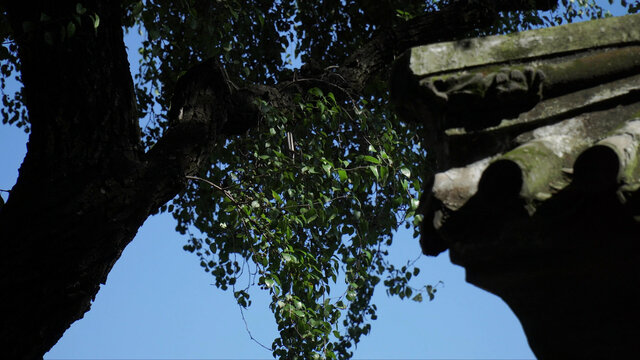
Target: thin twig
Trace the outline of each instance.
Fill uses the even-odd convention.
[[[315,205],[324,205],[340,199],[348,199],[350,195],[343,195],[328,200],[326,201],[319,201],[313,202],[310,204],[299,204],[301,203],[284,206],[282,209],[284,210],[294,208],[305,207],[309,207]]]
[[[267,350],[272,351],[272,349],[266,346],[259,341],[255,338],[253,336],[250,330],[244,314],[242,306],[238,304],[240,310],[241,316],[245,326],[247,332],[251,340],[258,344],[260,346]]]
[[[204,182],[218,190],[224,193],[224,195],[230,199],[234,203],[238,206],[238,202],[233,198],[229,192],[218,185],[206,179],[194,176],[187,176],[185,177],[192,180],[196,180]],[[266,346],[259,341],[255,338],[253,336],[249,328],[248,324],[246,320],[242,306],[238,304],[239,310],[240,308],[241,317],[244,323],[247,332],[251,340],[258,344],[260,346],[267,350],[271,351],[272,349]],[[233,289],[235,293],[235,285],[233,285]]]
[[[194,176],[188,176],[187,174],[186,178],[193,180],[196,180],[204,182],[211,186],[217,190],[221,191],[224,195],[236,205],[240,205],[239,204],[233,197],[230,193],[230,192],[226,190],[218,185],[206,179]]]
[[[296,83],[307,82],[316,82],[321,83],[329,87],[336,89],[348,97],[351,101],[355,101],[353,97],[350,92],[346,89],[338,85],[326,80],[314,78],[302,78],[300,79],[296,79],[286,84],[282,87],[281,91]],[[340,76],[343,80],[342,76]]]
[[[213,187],[217,190],[222,191],[224,195],[238,207],[242,205],[237,201],[235,200],[229,191],[228,191],[216,184],[206,179],[194,176],[186,176],[186,178],[194,180],[198,180],[204,182]],[[269,232],[265,232],[260,229],[263,228],[257,221],[249,216],[243,217],[256,226],[256,229],[261,230],[261,231],[263,235],[268,236],[274,236]],[[237,207],[235,211],[240,211]]]

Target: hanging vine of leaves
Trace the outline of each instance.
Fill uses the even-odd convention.
[[[185,249],[196,253],[201,259],[201,265],[215,277],[215,284],[222,289],[232,288],[240,306],[248,306],[248,288],[239,289],[239,279],[244,276],[271,294],[271,304],[281,336],[273,342],[274,356],[283,358],[348,357],[350,346],[371,329],[366,320],[376,317],[376,307],[368,301],[381,277],[388,276],[387,250],[392,241],[392,233],[402,224],[413,220],[423,171],[418,165],[423,163],[417,136],[405,137],[415,131],[400,124],[395,116],[389,113],[371,114],[363,104],[341,105],[332,93],[324,94],[319,88],[313,88],[298,100],[299,107],[287,116],[263,102],[265,117],[259,128],[250,130],[249,136],[232,139],[217,149],[213,166],[199,177],[194,177],[189,191],[173,202],[179,230],[186,233],[194,226],[199,230],[198,235],[191,234]]]

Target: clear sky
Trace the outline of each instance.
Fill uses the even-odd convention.
[[[213,277],[203,271],[196,256],[181,250],[186,240],[174,231],[175,222],[169,215],[165,214],[149,218],[115,265],[97,296],[91,310],[80,320],[75,322],[62,338],[44,358],[51,359],[139,359],[185,358],[194,359],[271,359],[271,353],[251,340],[247,330],[258,340],[269,347],[277,333],[273,316],[268,308],[268,298],[257,289],[252,292],[253,305],[245,314],[247,328],[231,293],[224,292],[211,285]],[[379,319],[372,323],[372,333],[361,341],[355,353],[355,359],[526,359],[533,358],[519,322],[502,299],[464,282],[464,268],[450,264],[447,252],[436,258],[421,257],[416,264],[422,271],[413,285],[434,284],[442,280],[435,300],[418,303],[386,297],[383,285],[379,286],[373,300],[378,306]],[[23,131],[12,126],[0,126],[0,189],[11,189],[17,177],[17,171],[25,153],[27,136]],[[395,237],[391,255],[397,264],[403,264],[421,254],[418,243],[409,232],[401,231]],[[128,41],[132,53],[137,53],[137,46]]]
[[[102,286],[90,311],[80,320],[75,322],[45,358],[50,359],[157,359],[165,358],[214,359],[271,359],[270,353],[250,339],[232,294],[222,291],[211,285],[213,277],[203,271],[196,256],[181,250],[186,240],[174,231],[174,221],[168,214],[150,217],[109,274],[106,285]],[[373,323],[372,334],[362,340],[355,353],[355,359],[490,358],[533,358],[519,323],[501,299],[464,282],[464,268],[451,264],[446,253],[436,258],[421,257],[417,264],[422,270],[414,285],[443,283],[433,302],[416,303],[387,297],[382,286],[378,288],[373,301],[378,305],[379,319]],[[17,171],[25,153],[27,136],[21,129],[0,125],[0,189],[9,189],[16,182]],[[269,346],[277,333],[272,313],[268,309],[268,299],[257,290],[252,292],[253,306],[244,313],[249,329],[255,338]],[[391,254],[399,265],[420,255],[418,242],[407,231],[396,235]]]

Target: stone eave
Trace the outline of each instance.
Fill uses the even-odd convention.
[[[413,48],[409,52],[409,66],[411,73],[419,78],[481,66],[505,63],[531,61],[538,58],[556,56],[592,49],[607,47],[617,47],[623,44],[640,43],[640,14],[621,17],[612,17],[599,20],[570,24],[549,28],[545,28],[504,35],[499,35],[426,45]]]

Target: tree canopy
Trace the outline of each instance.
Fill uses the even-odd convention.
[[[108,4],[97,1],[0,5],[2,121],[32,131],[28,155],[20,175],[26,178],[31,170],[46,182],[20,180],[0,212],[3,227],[31,212],[21,196],[34,186],[40,189],[30,201],[61,202],[41,192],[59,189],[82,194],[63,207],[79,217],[109,203],[91,226],[113,221],[114,229],[124,223],[120,242],[97,246],[111,254],[93,281],[101,281],[143,220],[154,211],[172,212],[177,222],[176,230],[186,236],[185,250],[196,253],[204,270],[213,274],[215,285],[231,292],[241,307],[250,307],[249,286],[257,286],[268,292],[280,335],[271,346],[275,358],[350,358],[353,345],[369,332],[377,311],[370,298],[381,281],[389,294],[418,301],[434,297],[435,285],[415,286],[409,282],[420,270],[411,264],[390,264],[386,255],[399,226],[416,227],[423,220],[418,210],[423,179],[431,168],[419,124],[403,123],[389,103],[388,75],[395,57],[412,46],[479,35],[501,33],[609,15],[596,1],[530,1],[293,0],[143,1],[127,0]],[[142,59],[132,77],[122,59],[124,46],[121,29],[140,32],[144,39],[139,50]],[[97,286],[83,294],[81,308],[62,315],[62,331],[86,311]],[[66,232],[53,231],[28,235],[51,238],[51,247],[74,247]],[[58,177],[64,157],[73,159],[82,176],[70,170]],[[64,187],[64,178],[91,184],[98,180],[80,191]],[[5,255],[36,251],[24,244],[17,250],[4,244]],[[12,76],[25,85],[16,92],[4,91]],[[60,227],[72,233],[81,219],[69,217]],[[3,242],[30,239],[14,230]],[[126,125],[113,126],[112,113],[119,113]],[[638,11],[640,3],[620,1],[631,12]],[[43,340],[43,349],[55,342],[61,331]],[[81,251],[73,261],[82,262],[94,253]],[[38,57],[53,57],[55,66],[47,66]],[[99,113],[80,109],[99,104]],[[3,274],[19,270],[6,263]],[[129,149],[116,159],[113,149]],[[141,200],[128,193],[137,191],[146,194]],[[95,197],[102,198],[94,205],[83,207]],[[130,196],[120,207],[110,205]],[[297,70],[291,65],[299,61],[305,64]],[[132,201],[145,205],[136,211]],[[80,273],[74,268],[62,275]],[[83,117],[102,120],[82,122]],[[167,180],[158,186],[158,176]],[[51,87],[61,90],[52,96]]]

